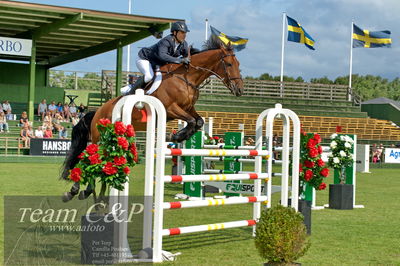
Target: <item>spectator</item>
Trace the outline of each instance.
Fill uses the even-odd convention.
[[[63,109],[63,116],[66,122],[69,122],[71,117],[70,108],[67,103],[65,103]]]
[[[52,116],[50,111],[47,111],[45,116],[43,120],[43,126],[42,124],[43,128],[45,128],[50,127],[52,129],[53,128],[52,123]]]
[[[69,108],[69,112],[70,110],[71,117],[76,117],[77,115],[77,109],[75,104],[73,102]]]
[[[28,128],[29,134],[31,138],[35,138],[32,126],[29,124],[28,123]]]
[[[0,112],[4,112],[3,109],[2,104],[0,104]]]
[[[61,122],[63,122],[63,118],[60,113],[56,113],[54,118],[52,120],[53,128],[55,128],[54,132],[59,131],[59,129],[61,126]]]
[[[35,129],[35,137],[38,138],[42,138],[44,137],[44,133],[42,125],[41,127],[40,125],[36,131]]]
[[[21,115],[21,117],[19,121],[19,125],[17,126],[24,127],[24,126],[26,123],[29,127],[29,118],[28,120],[27,112],[25,111],[23,111]]]
[[[377,155],[378,159],[377,162],[381,162],[382,161],[384,146],[383,148],[383,144],[380,144],[378,148],[377,149]]]
[[[37,112],[38,116],[40,116],[42,120],[42,122],[47,111],[47,108],[46,99],[44,99],[40,102],[42,103],[39,103]]]
[[[9,129],[6,117],[4,112],[2,111],[0,111],[0,132],[2,132],[6,131],[8,134],[9,130]]]
[[[64,139],[67,138],[67,131],[64,126],[60,126],[58,129],[58,134],[60,139]]]
[[[47,138],[53,138],[52,128],[51,127],[47,127],[44,133],[44,136],[42,137]]]
[[[78,108],[79,116],[79,118],[82,118],[84,116],[86,108],[83,104],[82,102]]]
[[[7,121],[8,120],[14,120],[14,116],[12,114],[12,109],[10,104],[8,100],[5,100],[2,105],[3,112],[5,113]]]
[[[50,105],[48,107],[48,112],[49,110],[51,115],[53,118],[57,110],[57,106],[56,106],[54,101],[52,101]]]
[[[281,143],[277,134],[274,134],[273,139],[273,148],[280,147],[281,147]],[[281,153],[275,150],[273,151],[274,157],[275,160],[279,160],[279,155]]]
[[[245,143],[246,146],[254,146],[255,144],[254,138],[253,140],[251,137],[248,137]]]
[[[24,147],[30,147],[30,140],[32,136],[33,135],[30,135],[29,125],[28,124],[24,124],[23,127],[20,132],[20,137],[21,135],[22,140],[24,143]]]
[[[71,121],[73,126],[74,126],[79,122],[79,118],[75,116],[76,117],[72,117]]]
[[[58,102],[57,106],[56,107],[56,113],[60,113],[62,117],[63,115],[63,106],[61,102]]]

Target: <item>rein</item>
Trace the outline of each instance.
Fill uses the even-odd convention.
[[[210,73],[214,75],[220,80],[228,87],[232,86],[232,81],[238,79],[242,79],[239,77],[233,77],[231,78],[227,69],[226,63],[223,59],[226,57],[231,56],[235,56],[235,54],[226,54],[228,55],[223,55],[220,60],[222,62],[225,73],[227,77],[224,78],[214,71],[210,69],[198,66],[194,66],[193,64],[189,63],[189,66],[197,70],[205,71]],[[180,76],[175,76],[185,82],[188,85],[195,89],[199,90],[207,85],[211,82],[210,80],[206,81],[206,83],[201,86],[197,86],[188,81],[187,78],[184,78]],[[172,70],[174,71],[159,71],[168,75],[173,75],[176,70]],[[224,81],[227,80],[227,82]]]

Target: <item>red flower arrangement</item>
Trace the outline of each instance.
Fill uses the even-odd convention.
[[[308,134],[303,131],[302,130],[301,139],[300,170],[299,168],[300,176],[300,180],[307,183],[313,187],[318,190],[322,190],[326,188],[326,183],[325,185],[324,180],[329,174],[329,169],[325,166],[325,162],[321,159],[321,155],[323,150],[320,145],[321,141],[321,138],[319,134],[309,133]]]
[[[98,181],[102,182],[119,190],[123,190],[123,185],[127,180],[127,175],[131,172],[129,167],[133,167],[138,161],[138,156],[135,141],[135,132],[132,125],[125,126],[120,120],[113,125],[109,119],[100,119],[97,125],[100,135],[100,139],[98,144],[89,144],[86,148],[78,157],[80,160],[74,169],[71,170],[70,179],[75,182],[79,182],[85,185],[90,184],[94,185]]]

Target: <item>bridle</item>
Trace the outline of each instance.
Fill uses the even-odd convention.
[[[232,81],[237,79],[241,79],[241,77],[230,77],[227,67],[231,67],[232,66],[227,66],[227,64],[224,58],[230,56],[235,56],[235,54],[233,52],[232,54],[228,54],[222,55],[219,62],[222,62],[223,67],[226,77],[222,77],[214,71],[210,69],[202,67],[192,65],[191,62],[189,65],[195,69],[209,72],[214,75],[220,80],[229,88],[231,88],[233,85]],[[203,87],[208,84],[208,83],[203,86]]]

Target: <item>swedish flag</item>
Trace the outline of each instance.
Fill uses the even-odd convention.
[[[306,47],[307,47],[312,50],[315,50],[314,45],[314,40],[304,29],[300,24],[298,24],[296,20],[287,16],[288,28],[288,41],[290,41],[300,43],[304,43]]]
[[[390,36],[391,32],[387,30],[383,31],[377,31],[371,32],[367,30],[363,30],[358,27],[354,24],[353,25],[353,48],[359,47],[370,48],[374,48],[385,47],[390,48],[391,46],[391,40]]]
[[[235,36],[229,36],[219,31],[210,25],[211,33],[216,36],[226,45],[228,45],[229,42],[233,46],[235,50],[239,51],[245,48],[246,44],[247,44],[248,40],[247,38],[243,38]]]

